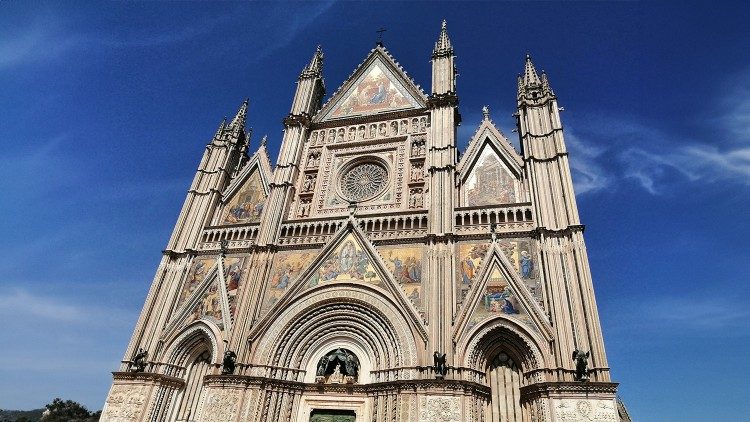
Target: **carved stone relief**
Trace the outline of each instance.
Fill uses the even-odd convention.
[[[114,385],[107,399],[105,409],[100,419],[113,422],[125,422],[138,421],[140,418],[147,400],[148,386],[138,385]]]
[[[588,399],[556,399],[554,402],[554,421],[559,422],[615,422],[619,420],[615,406],[614,400]]]
[[[420,401],[419,422],[456,422],[461,420],[460,401],[460,397],[442,396],[432,396],[428,397],[421,397]]]
[[[230,389],[207,389],[206,396],[201,415],[200,421],[205,422],[228,422],[234,420],[238,412],[239,403],[241,396],[241,391]]]

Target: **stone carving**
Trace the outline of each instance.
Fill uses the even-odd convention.
[[[229,350],[225,352],[222,364],[222,375],[229,375],[234,373],[236,365],[236,360],[237,356],[235,352]]]
[[[410,174],[410,181],[415,182],[422,181],[423,179],[423,170],[422,166],[417,164],[412,166]]]
[[[138,421],[143,411],[143,407],[147,400],[147,386],[118,385],[114,385],[106,402],[105,408],[100,420],[115,422],[127,422]]]
[[[446,353],[441,354],[437,351],[435,351],[433,357],[433,368],[436,378],[442,378],[447,374],[448,368],[446,364]]]
[[[351,201],[362,201],[370,199],[382,191],[386,186],[388,178],[388,173],[384,166],[373,162],[367,162],[356,166],[347,171],[341,178],[341,185],[342,191]]]
[[[140,347],[137,352],[136,352],[131,360],[128,365],[128,370],[131,372],[144,372],[147,365],[148,352]]]
[[[306,217],[310,215],[311,205],[311,201],[307,200],[308,201],[303,201],[300,203],[298,216],[301,217]]]
[[[231,421],[235,419],[238,410],[238,406],[240,399],[240,391],[229,389],[222,389],[220,390],[212,389],[207,390],[205,403],[199,419],[204,422],[222,422]]]
[[[612,400],[582,399],[557,399],[555,407],[555,416],[554,421],[559,422],[614,422],[619,420],[614,404]]]
[[[419,422],[454,422],[461,421],[460,402],[458,397],[434,396],[429,397],[422,397],[420,400]]]
[[[424,204],[424,199],[422,189],[419,188],[410,190],[409,208],[422,208]]]
[[[316,180],[316,176],[311,174],[305,176],[305,179],[303,183],[302,191],[305,192],[311,192],[313,189],[315,185]]]
[[[411,156],[414,157],[421,156],[425,155],[426,150],[425,149],[425,142],[424,138],[418,138],[412,142],[411,151]]]
[[[585,353],[577,349],[572,352],[572,358],[575,362],[576,366],[574,377],[575,381],[586,381],[589,379],[588,374],[588,359],[590,355],[590,351]]]
[[[311,152],[308,156],[307,167],[317,167],[320,163],[320,152]]]

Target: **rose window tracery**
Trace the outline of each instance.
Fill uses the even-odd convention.
[[[376,196],[384,190],[387,184],[388,172],[384,166],[375,162],[367,162],[355,166],[346,171],[341,178],[341,191],[349,200],[357,202],[367,200]]]

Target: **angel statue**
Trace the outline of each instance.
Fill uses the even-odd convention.
[[[572,352],[572,358],[575,362],[576,366],[575,370],[574,379],[577,381],[586,381],[589,379],[587,365],[588,367],[588,359],[590,355],[590,351],[585,353],[577,349]]]

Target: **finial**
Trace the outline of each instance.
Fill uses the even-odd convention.
[[[266,146],[267,142],[267,135],[264,135],[261,140],[261,146],[264,147]]]
[[[375,32],[378,34],[378,39],[376,42],[376,46],[381,47],[383,47],[382,36],[384,34],[382,33],[387,31],[386,29],[381,27],[380,29]]]
[[[322,74],[323,60],[324,56],[320,45],[317,45],[316,50],[309,64],[304,67],[301,73],[300,78],[311,77],[320,77]]]
[[[484,120],[489,120],[489,107],[486,105],[482,107],[482,111]]]
[[[440,56],[445,56],[452,55],[453,52],[452,45],[447,33],[447,24],[445,20],[443,20],[441,25],[441,29],[439,37],[435,45],[433,52],[433,57]]]

